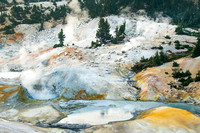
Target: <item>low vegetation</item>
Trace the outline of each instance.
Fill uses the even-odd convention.
[[[186,48],[187,50],[186,52],[176,53],[169,54],[165,54],[161,51],[159,54],[158,52],[153,56],[148,59],[145,59],[143,56],[140,61],[140,62],[137,63],[130,69],[135,72],[139,72],[148,67],[152,67],[161,65],[167,62],[168,62],[184,57],[188,56],[192,56],[194,58],[200,56],[200,38],[198,38],[198,41],[194,49],[192,49],[194,48],[188,45],[181,45],[179,41],[177,40],[173,43],[175,43],[175,48],[178,49],[182,49]],[[173,63],[173,67],[178,67],[179,65],[178,63],[174,62]]]
[[[178,63],[174,61],[173,63],[173,67],[179,67],[179,64]]]
[[[132,71],[137,72],[138,72],[149,67],[159,66],[163,64],[172,60],[173,59],[169,58],[169,56],[163,53],[165,52],[162,51],[158,53],[157,51],[156,54],[153,56],[149,58],[146,58],[142,57],[140,61],[141,62],[136,63],[131,69]]]
[[[195,80],[190,76],[192,75],[188,69],[186,72],[180,71],[176,71],[172,73],[172,77],[176,79],[176,81],[177,79],[179,83],[180,82],[182,86],[187,86],[192,82]]]
[[[186,50],[191,51],[193,48],[190,46],[186,44],[187,45],[179,44],[181,43],[177,40],[173,43],[175,43],[175,49],[179,50],[182,49],[188,49]]]
[[[93,18],[100,16],[102,17],[114,14],[115,15],[117,15],[121,13],[119,12],[128,7],[129,7],[130,11],[128,12],[132,12],[135,13],[142,9],[146,10],[147,14],[153,18],[155,18],[158,16],[158,12],[162,12],[164,16],[168,16],[172,18],[173,22],[173,23],[181,25],[183,27],[189,27],[187,26],[196,27],[200,27],[199,21],[200,19],[200,13],[199,15],[200,9],[200,1],[199,1],[195,4],[194,1],[188,0],[182,0],[181,2],[177,0],[97,0],[99,1],[91,0],[79,0],[82,9],[87,9],[89,13],[89,15]]]
[[[190,71],[188,70],[185,72],[181,71],[183,70],[177,70],[179,71],[174,71],[172,74],[172,76],[175,80],[175,82],[172,82],[169,84],[171,88],[173,88],[181,90],[186,90],[187,92],[188,88],[189,90],[191,89],[189,88],[188,87],[189,84],[193,82],[199,82],[200,80],[200,71],[197,73],[195,78],[192,78],[191,75],[192,75]]]
[[[23,7],[15,4],[12,6],[11,7],[10,11],[10,15],[8,15],[5,13],[3,13],[3,7],[0,8],[1,13],[0,16],[0,20],[1,24],[5,23],[7,18],[10,23],[12,24],[8,25],[7,24],[9,23],[6,23],[6,27],[0,29],[0,31],[4,31],[5,34],[12,34],[13,28],[19,24],[40,24],[40,26],[39,30],[43,30],[44,28],[44,22],[51,21],[55,21],[62,20],[63,24],[65,23],[65,19],[67,15],[67,14],[71,12],[71,10],[68,6],[64,5],[60,6],[57,6],[55,1],[53,1],[54,5],[54,7],[43,7],[42,5],[38,6],[35,5],[31,6],[28,4],[27,4]]]
[[[172,38],[168,35],[164,37],[167,39],[171,39]]]

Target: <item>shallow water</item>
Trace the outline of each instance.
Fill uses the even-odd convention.
[[[105,124],[118,121],[124,121],[132,119],[136,119],[135,118],[139,113],[152,108],[164,106],[177,108],[184,109],[193,113],[199,116],[200,116],[200,106],[184,103],[172,103],[152,102],[146,102],[136,101],[138,102],[132,101],[116,101],[102,100],[92,101],[82,100],[78,100],[76,101],[71,101],[67,102],[59,103],[60,107],[69,110],[70,114],[65,118],[59,121],[58,124],[70,124],[91,125],[96,125]],[[69,109],[68,107],[72,106],[72,104],[74,108]]]

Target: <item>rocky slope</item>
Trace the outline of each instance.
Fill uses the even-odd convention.
[[[31,98],[45,100],[50,99],[54,99],[59,97],[63,97],[69,100],[72,99],[106,99],[121,100],[123,99],[136,100],[138,90],[131,86],[127,81],[131,81],[134,73],[129,71],[130,67],[142,57],[148,58],[156,53],[157,49],[152,49],[152,47],[162,46],[165,52],[169,51],[174,52],[180,52],[186,50],[178,50],[174,48],[174,43],[167,45],[171,41],[180,40],[181,43],[185,43],[192,46],[196,41],[195,37],[175,35],[174,31],[176,27],[165,22],[166,18],[159,18],[162,23],[153,21],[144,16],[125,16],[109,16],[107,18],[111,26],[111,32],[113,33],[116,26],[122,24],[125,20],[127,24],[126,31],[127,36],[124,43],[118,45],[106,46],[95,49],[89,49],[90,42],[95,39],[95,33],[98,26],[98,18],[92,20],[85,18],[80,19],[72,16],[67,18],[69,24],[65,25],[59,25],[53,28],[47,28],[43,31],[37,31],[38,25],[20,25],[15,29],[24,36],[23,41],[9,45],[5,42],[2,50],[0,50],[1,56],[0,60],[1,80],[1,84],[12,85],[18,85],[22,86]],[[58,41],[57,34],[61,28],[63,28],[67,36],[65,44],[69,43],[69,46],[53,49],[53,45]],[[171,35],[171,40],[165,38],[166,35]],[[73,43],[76,45],[71,45]]]
[[[181,89],[178,89],[170,87],[170,83],[173,82],[178,82],[172,76],[173,71],[180,69],[184,71],[190,70],[189,71],[191,72],[193,79],[200,70],[200,58],[198,57],[196,58],[183,58],[175,61],[179,64],[179,67],[173,67],[173,62],[165,64],[159,67],[148,68],[134,76],[134,78],[136,81],[136,85],[141,88],[141,91],[139,95],[141,100],[150,100],[177,101],[181,101],[194,102],[198,104],[200,103],[199,94],[200,89],[199,82],[193,82],[189,84],[187,88],[182,87]]]

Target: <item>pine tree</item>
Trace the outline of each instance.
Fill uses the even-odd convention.
[[[112,43],[117,44],[119,39],[119,30],[118,26],[116,26],[115,33],[115,35],[116,33],[115,38],[112,39]]]
[[[197,43],[192,55],[193,58],[196,57],[200,56],[200,38],[198,38],[198,43]]]
[[[29,0],[24,0],[24,4],[27,6],[29,6],[30,2],[29,4]]]
[[[17,4],[16,0],[11,1],[14,3],[15,6]]]
[[[63,29],[60,29],[62,30],[58,33],[59,43],[60,44],[55,44],[53,47],[53,48],[62,47],[64,46],[64,42],[65,36],[63,32]]]
[[[62,28],[58,35],[59,41],[61,46],[62,44],[64,47],[64,42],[65,36],[63,32],[63,30]]]
[[[40,31],[44,30],[44,26],[45,16],[45,10],[41,4],[40,6],[40,14],[41,12],[40,19],[40,27],[39,31]]]
[[[125,37],[125,32],[126,22],[124,22],[123,25],[120,26],[119,30],[121,39],[123,40]]]
[[[0,15],[0,24],[3,24],[4,23],[6,19],[5,20],[5,15],[3,14],[4,15]]]
[[[2,16],[3,14],[3,10],[5,10],[5,5],[7,2],[7,0],[1,0],[0,3],[0,12]]]
[[[3,1],[0,1],[0,22],[2,25],[5,21],[5,14],[3,14],[3,10],[5,10],[5,5],[6,1],[5,0],[1,0]]]
[[[163,51],[161,51],[160,54],[160,61],[163,63],[165,63],[169,61],[169,58],[165,55]]]
[[[121,41],[123,41],[125,37],[125,30],[126,24],[124,21],[123,25],[119,26],[121,27],[119,29],[118,26],[116,27],[115,32],[115,38],[113,38],[112,43],[117,44]]]
[[[41,22],[41,18],[42,14],[41,10],[38,6],[34,5],[32,9],[32,12],[30,16],[31,22],[32,23],[40,23]]]
[[[96,38],[98,38],[101,44],[106,44],[110,41],[112,37],[110,33],[110,26],[107,20],[108,19],[104,20],[104,18],[100,18],[100,19],[97,32],[96,34]]]
[[[158,66],[162,64],[160,60],[160,57],[158,51],[157,51],[153,59],[153,61],[154,65]]]
[[[125,37],[125,31],[126,23],[124,21],[123,25],[120,26],[117,36],[118,36],[118,41],[123,41],[123,40]]]
[[[57,5],[56,0],[54,0],[52,1],[54,6],[57,8]]]
[[[40,27],[39,31],[45,30],[44,29],[44,20],[42,19],[40,23]]]

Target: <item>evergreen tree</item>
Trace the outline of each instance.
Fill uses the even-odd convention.
[[[119,29],[118,26],[116,27],[115,32],[116,36],[115,34],[115,38],[113,38],[112,43],[117,44],[118,44],[121,40],[122,42],[125,37],[125,30],[126,24],[124,21],[123,25],[119,26],[121,27]]]
[[[157,51],[153,59],[153,62],[155,66],[158,66],[162,64],[161,59],[160,61],[160,57],[158,51]]]
[[[163,51],[161,51],[160,54],[160,60],[163,64],[164,63],[169,61],[169,58],[165,55]]]
[[[16,0],[11,1],[14,3],[15,6],[17,4]]]
[[[45,10],[41,4],[40,6],[40,10],[41,14],[40,19],[40,31],[44,30],[44,26],[45,16],[45,12],[44,14]]]
[[[62,6],[57,7],[53,10],[51,10],[50,15],[54,20],[56,20],[63,19],[63,23],[65,23],[65,19],[67,15],[67,13],[70,13],[71,11],[71,10],[68,6],[64,5]]]
[[[40,27],[39,31],[45,30],[44,29],[44,20],[42,19],[40,23]]]
[[[58,33],[58,37],[59,39],[60,45],[63,45],[64,47],[64,42],[65,36],[63,32],[63,29],[60,29],[62,30]]]
[[[62,47],[64,46],[64,42],[65,36],[63,32],[63,29],[60,29],[62,30],[58,33],[59,43],[60,44],[55,44],[53,47],[53,48]]]
[[[104,20],[104,18],[100,18],[99,24],[98,25],[98,29],[96,34],[96,38],[98,38],[101,44],[106,44],[110,41],[112,37],[110,33],[110,26],[107,20],[108,19]]]
[[[27,6],[29,6],[29,0],[24,0],[24,4]]]
[[[6,1],[5,0],[1,0],[0,3],[0,24],[3,24],[5,22],[6,14],[3,13],[3,12],[5,9],[5,5]]]
[[[173,67],[179,67],[179,64],[177,62],[173,62]]]
[[[187,26],[189,26],[193,27],[194,25],[198,27],[200,26],[199,22],[200,20],[200,13],[199,15],[200,8],[200,4],[199,0],[197,0],[197,2],[192,1],[194,0],[182,0],[180,3],[180,0],[78,0],[80,3],[82,9],[87,8],[90,16],[93,18],[100,16],[102,17],[107,16],[113,14],[117,14],[117,16],[120,12],[120,11],[127,7],[131,7],[130,11],[135,12],[140,11],[138,10],[144,9],[148,15],[154,18],[157,17],[157,12],[161,12],[166,16],[170,16],[172,19],[173,23],[180,24],[178,23],[183,23]]]
[[[5,0],[1,0],[0,3],[0,12],[2,16],[3,14],[4,9],[5,11],[5,3],[7,3],[7,1]]]
[[[197,43],[192,55],[192,57],[196,57],[200,56],[200,38],[198,38],[198,43]]]
[[[112,43],[117,44],[119,39],[119,29],[117,25],[115,29],[115,35],[116,33],[115,38],[112,39]]]
[[[5,15],[3,14],[4,15],[0,15],[0,24],[3,24],[4,23],[6,19],[5,20]]]
[[[38,6],[34,5],[32,9],[32,12],[30,16],[31,22],[32,23],[40,23],[41,22],[41,18],[42,14],[40,8]]]
[[[56,0],[53,0],[53,4],[57,9],[57,5]]]
[[[19,24],[25,17],[26,19],[26,14],[23,8],[19,6],[14,5],[11,9],[11,11],[10,9],[11,17],[17,21]]]

